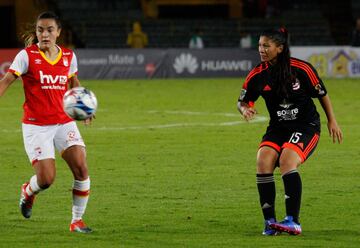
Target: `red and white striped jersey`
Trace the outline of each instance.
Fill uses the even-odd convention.
[[[50,61],[39,48],[38,45],[35,44],[20,51],[15,58],[8,71],[22,78],[25,97],[25,101],[23,105],[24,112],[23,123],[39,125],[49,125],[66,123],[73,120],[65,114],[63,108],[63,96],[68,88],[68,80],[77,73],[77,62],[75,54],[70,50],[62,47],[58,47],[60,52],[54,61]]]

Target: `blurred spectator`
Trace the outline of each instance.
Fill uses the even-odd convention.
[[[255,0],[244,0],[243,5],[243,11],[245,16],[249,18],[255,17],[257,15],[258,11],[257,1]]]
[[[143,11],[145,16],[149,18],[158,18],[159,14],[158,5],[157,6],[156,0],[141,0],[141,3]]]
[[[204,47],[204,45],[203,40],[201,36],[202,36],[202,31],[201,33],[200,29],[196,29],[194,34],[190,39],[189,44],[189,48],[192,49],[203,49]]]
[[[242,32],[240,35],[240,44],[239,44],[241,48],[252,48],[252,38],[251,34],[250,34],[246,32]]]
[[[136,21],[136,22],[133,23],[133,28],[132,32],[128,34],[127,41],[127,45],[132,48],[143,48],[147,46],[148,44],[148,39],[147,34],[142,31],[140,23]]]
[[[269,18],[274,17],[280,15],[280,5],[279,0],[268,0],[266,1],[265,12],[265,18]]]
[[[356,23],[355,29],[353,31],[352,35],[351,46],[359,47],[360,45],[360,18],[357,18]]]
[[[243,0],[243,11],[245,16],[249,18],[258,17],[264,18],[269,18],[280,15],[281,9],[287,8],[287,5],[288,7],[290,1],[284,0]]]

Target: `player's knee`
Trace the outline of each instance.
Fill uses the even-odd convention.
[[[274,162],[273,162],[268,159],[258,158],[257,161],[257,172],[260,173],[272,173],[274,170],[275,166]]]
[[[74,176],[76,180],[80,180],[81,181],[85,180],[89,177],[88,175],[88,171],[87,166],[84,165],[82,166],[77,167],[77,170],[75,170]]]
[[[280,171],[282,175],[286,174],[286,173],[295,169],[299,166],[299,164],[298,162],[293,160],[294,159],[284,158],[280,158],[279,163]]]
[[[40,185],[40,187],[43,191],[44,190],[50,187],[52,185],[50,184],[44,184]]]
[[[39,180],[39,187],[42,189],[46,189],[50,187],[54,182],[55,181],[55,177],[52,177],[51,176],[47,177],[41,178],[41,180]]]

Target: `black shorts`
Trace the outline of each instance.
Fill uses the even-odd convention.
[[[294,150],[300,157],[302,163],[312,154],[316,147],[318,143],[320,135],[320,132],[312,127],[303,127],[295,128],[297,127],[287,128],[273,127],[269,126],[260,144],[259,148],[265,146],[270,147],[274,149],[280,154],[283,148],[288,148]]]

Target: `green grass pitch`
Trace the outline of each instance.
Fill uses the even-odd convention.
[[[83,81],[83,85],[94,91],[98,98],[99,106],[96,118],[90,128],[78,123],[86,143],[91,180],[91,193],[85,220],[94,231],[90,236],[68,232],[71,215],[71,197],[72,175],[62,159],[57,158],[57,177],[54,185],[37,197],[31,219],[23,219],[18,208],[20,185],[29,179],[33,172],[23,148],[21,125],[23,94],[21,83],[16,81],[0,100],[0,148],[0,247],[291,247],[360,247],[360,151],[360,96],[360,81],[353,79],[325,79],[338,121],[344,133],[344,144],[332,144],[327,132],[325,116],[316,99],[318,109],[322,117],[322,132],[320,142],[314,154],[300,169],[303,182],[303,197],[301,213],[302,236],[281,235],[276,237],[263,237],[261,233],[263,225],[255,181],[255,158],[258,145],[267,125],[267,113],[262,99],[257,102],[259,117],[255,122],[245,123],[237,112],[236,103],[243,79],[190,79],[172,80],[154,80]],[[278,170],[276,174],[277,196],[276,206],[278,218],[284,217],[284,200],[282,183]]]

